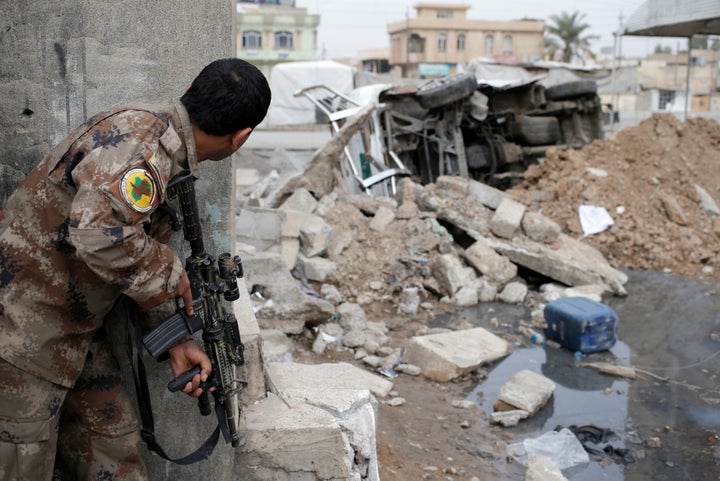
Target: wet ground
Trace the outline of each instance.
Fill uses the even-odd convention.
[[[505,429],[520,440],[539,436],[558,427],[585,426],[610,430],[616,435],[602,442],[585,444],[599,451],[587,463],[564,470],[565,476],[572,481],[612,480],[617,481],[697,480],[720,479],[720,297],[717,284],[685,279],[653,272],[629,272],[628,297],[603,299],[618,315],[618,341],[609,352],[586,355],[579,362],[569,350],[542,346],[518,347],[505,359],[488,368],[488,377],[466,393],[466,397],[489,414],[500,388],[510,376],[523,369],[531,369],[555,381],[556,389],[550,401],[538,414],[514,427]],[[492,318],[498,318],[501,326],[493,331],[512,330],[512,323],[518,319],[528,319],[528,313],[518,307],[492,303],[462,310],[434,321],[433,326],[446,324],[463,317],[477,325],[490,328]],[[600,373],[577,364],[601,361],[633,366],[668,380],[662,381],[650,376],[629,380]],[[627,448],[629,456],[620,456]]]

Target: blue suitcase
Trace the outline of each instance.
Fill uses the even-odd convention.
[[[544,314],[547,325],[545,333],[548,339],[556,341],[562,346],[575,352],[592,353],[609,349],[615,344],[617,335],[617,317],[613,309],[606,305],[584,297],[570,297],[549,302],[544,309]]]

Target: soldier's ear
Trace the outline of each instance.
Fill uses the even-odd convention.
[[[235,132],[232,136],[231,139],[233,150],[239,149],[245,142],[249,137],[252,132],[252,128],[248,127]]]

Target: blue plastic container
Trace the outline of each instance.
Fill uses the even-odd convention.
[[[609,349],[615,344],[617,335],[617,317],[614,311],[609,306],[584,297],[569,297],[550,302],[545,307],[544,314],[547,325],[545,333],[547,338],[555,341],[567,349],[584,353],[592,353]]]

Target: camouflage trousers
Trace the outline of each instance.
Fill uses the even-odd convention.
[[[37,378],[0,359],[0,481],[51,481],[55,465],[61,480],[68,481],[148,481],[148,476],[139,449],[140,439],[136,417],[123,387],[117,362],[103,342],[93,342],[82,373],[71,390]]]

